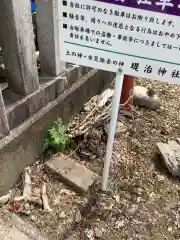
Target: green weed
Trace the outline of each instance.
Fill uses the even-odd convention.
[[[52,126],[48,131],[44,139],[44,152],[48,151],[49,150],[56,151],[54,152],[60,151],[64,151],[69,145],[71,141],[71,136],[68,132],[67,130],[67,126],[63,123],[61,119],[60,119],[56,121],[52,124]]]

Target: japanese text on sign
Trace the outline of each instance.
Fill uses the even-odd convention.
[[[125,74],[159,80],[163,80],[173,83],[180,83],[180,77],[180,5],[179,1],[163,0],[99,0],[95,1],[91,0],[61,0],[61,27],[60,40],[61,60],[98,69],[116,72],[120,66],[124,70]]]

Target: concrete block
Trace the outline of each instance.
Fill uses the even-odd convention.
[[[6,233],[8,234],[5,234],[4,239],[19,240],[19,239],[24,240],[29,240],[29,237],[20,231],[15,227],[13,225],[13,227],[8,229],[10,230]]]
[[[63,155],[59,156],[56,156],[52,157],[52,159],[47,162],[46,163],[47,168],[54,173],[56,173],[59,177],[61,179],[66,183],[69,184],[76,189],[79,189],[80,191],[85,193],[93,183],[96,177],[96,176],[92,171],[88,169],[84,166],[78,163],[74,160]]]
[[[25,222],[15,214],[7,214],[6,218],[5,219],[0,225],[0,240],[30,240],[28,239],[37,240],[47,240],[47,238],[46,238],[40,234],[37,230],[32,227],[32,226]]]

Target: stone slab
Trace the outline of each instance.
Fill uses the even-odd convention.
[[[7,228],[6,229],[2,226],[0,226],[0,240],[20,240],[18,239],[25,240],[29,240],[30,238],[28,236],[21,232],[15,227],[14,226],[10,227],[10,226]]]
[[[84,166],[78,163],[74,160],[63,155],[59,155],[61,156],[53,156],[52,159],[47,162],[46,163],[47,168],[51,171],[57,174],[59,177],[61,179],[66,183],[71,185],[73,187],[80,190],[80,191],[85,193],[93,183],[96,177],[96,176],[92,171],[88,169]]]
[[[16,215],[9,213],[11,214],[7,214],[7,215],[3,222],[0,223],[0,240],[31,240],[46,240],[48,239],[43,236],[34,228],[29,224],[24,221]]]

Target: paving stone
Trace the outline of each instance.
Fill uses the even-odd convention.
[[[61,180],[75,188],[80,191],[85,193],[88,189],[93,183],[96,177],[96,176],[92,171],[88,169],[84,166],[78,163],[74,160],[63,155],[59,155],[61,156],[53,156],[52,159],[47,162],[46,163],[47,168],[58,175]]]
[[[5,223],[1,223],[0,228],[0,240],[20,240],[18,239],[25,240],[29,240],[29,237],[14,226],[8,225]]]
[[[47,238],[46,238],[40,234],[37,230],[32,227],[32,226],[25,222],[15,214],[7,214],[7,216],[4,221],[0,223],[0,240],[47,240]]]
[[[9,230],[6,237],[5,238],[5,239],[10,240],[10,239],[13,240],[20,240],[18,239],[25,240],[29,240],[30,238],[22,232],[17,229],[16,227],[12,226]]]

